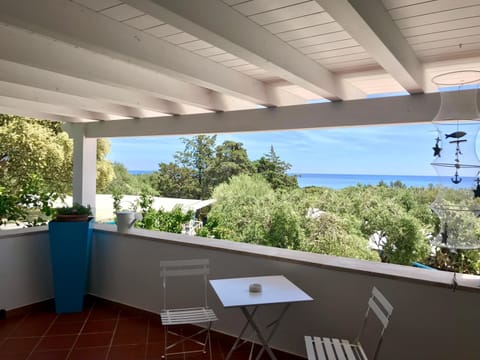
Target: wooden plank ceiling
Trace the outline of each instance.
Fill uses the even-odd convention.
[[[430,79],[437,74],[463,69],[480,70],[480,0],[203,0],[199,1],[183,0],[3,0],[0,5],[0,112],[68,122],[90,122],[159,117],[306,104],[312,101],[339,101],[366,98],[374,94],[432,92],[437,90]]]

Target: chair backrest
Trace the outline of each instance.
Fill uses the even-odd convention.
[[[368,305],[366,313],[361,327],[358,335],[355,341],[358,344],[362,336],[371,311],[382,324],[382,328],[377,341],[373,358],[373,360],[377,358],[378,353],[383,340],[383,336],[385,331],[388,326],[391,315],[393,310],[393,306],[391,304],[379,290],[373,286],[371,296],[368,301]]]
[[[160,261],[160,275],[162,279],[163,293],[163,309],[167,309],[167,279],[171,277],[177,277],[196,276],[203,277],[204,303],[204,307],[208,307],[207,294],[208,276],[210,272],[209,267],[209,259],[190,259],[188,260],[176,260]]]

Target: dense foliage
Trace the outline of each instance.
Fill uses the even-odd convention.
[[[274,201],[275,193],[264,179],[258,177],[251,177],[247,175],[239,175],[231,179],[230,183],[225,183],[218,186],[213,195],[217,202],[208,215],[208,221],[207,226],[217,238],[229,239],[242,242],[261,244],[265,244],[270,220],[269,210]]]
[[[62,129],[61,124],[53,122],[0,114],[0,219],[20,221],[33,225],[46,222],[53,213],[52,208],[54,200],[72,192],[73,147],[72,141]],[[113,179],[113,171],[109,162],[105,158],[109,151],[109,140],[99,139],[97,143],[97,188],[101,191]]]
[[[213,195],[216,201],[208,215],[208,220],[202,234],[238,241],[335,255],[360,258],[373,260],[378,259],[378,255],[367,248],[368,240],[362,237],[358,224],[352,225],[352,219],[332,213],[328,213],[320,210],[322,199],[319,192],[313,192],[309,189],[281,190],[275,191],[269,183],[261,176],[240,175],[232,178],[229,183],[225,183],[216,188]],[[335,194],[327,190],[326,193]]]
[[[111,145],[109,140],[101,138],[102,139],[97,139],[96,167],[96,185],[97,193],[103,193],[115,177],[114,169],[113,168],[112,163],[108,160],[106,158],[110,150]]]
[[[71,190],[72,182],[72,142],[64,132],[53,122],[31,120],[15,116],[0,115],[0,184],[16,194],[30,184],[33,175],[42,183],[44,192],[61,192],[65,193]]]
[[[480,274],[480,256],[477,250],[461,251],[453,252],[431,246],[430,240],[439,227],[439,220],[429,207],[437,195],[438,189],[432,187],[422,188],[408,188],[398,182],[388,185],[382,183],[376,186],[359,185],[338,190],[317,187],[289,190],[274,190],[270,184],[261,177],[257,176],[240,175],[217,187],[212,196],[217,200],[208,216],[208,220],[200,235],[326,254],[407,265],[417,262],[425,263],[438,268]],[[477,218],[473,225],[479,226]]]

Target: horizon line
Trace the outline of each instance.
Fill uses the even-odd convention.
[[[286,174],[291,176],[312,175],[349,175],[372,176],[397,176],[406,177],[411,176],[428,177],[443,177],[439,175],[433,174],[388,174],[366,173],[327,173],[297,172],[291,172]],[[157,170],[135,169],[127,169],[128,172],[140,172],[151,173],[159,171]],[[447,178],[449,176],[442,176]]]

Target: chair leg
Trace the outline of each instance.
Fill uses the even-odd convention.
[[[211,338],[211,331],[210,333],[212,323],[210,322],[209,321],[207,333],[207,337],[206,341],[208,341],[209,351],[210,356],[210,360],[212,360],[212,355]]]
[[[207,344],[208,346],[209,356],[211,360],[213,359],[211,341],[211,328],[212,322],[209,322],[208,327],[201,329],[193,334],[188,336],[181,334],[169,329],[169,325],[165,325],[164,338],[164,353],[161,358],[167,359],[169,355],[174,355],[201,352],[205,354],[207,353]],[[174,347],[179,344],[186,342],[187,341],[192,341],[192,342],[202,346],[203,348],[198,350],[184,351],[172,352],[168,352],[170,348]],[[171,334],[181,338],[170,344],[168,342],[168,335]],[[205,331],[205,337],[202,343],[197,337]]]
[[[167,359],[167,347],[168,331],[168,325],[166,325],[164,331],[164,351],[162,357],[162,358]]]

